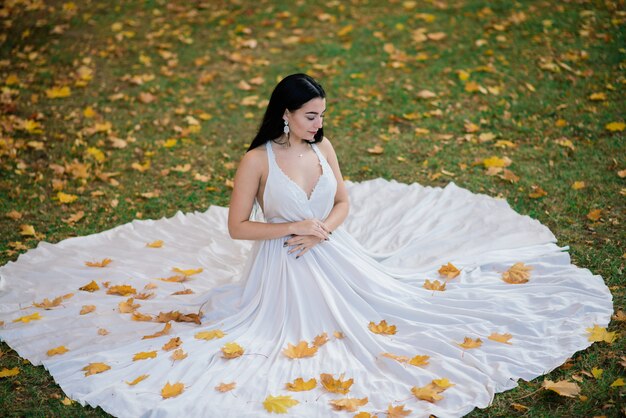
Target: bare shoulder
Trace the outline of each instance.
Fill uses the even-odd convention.
[[[242,157],[240,162],[240,166],[263,168],[264,163],[267,159],[267,152],[264,144],[246,152]]]
[[[322,152],[327,159],[335,155],[335,152],[331,142],[325,135],[322,140],[318,144],[319,147]]]

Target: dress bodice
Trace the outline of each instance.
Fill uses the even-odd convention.
[[[322,173],[308,198],[303,189],[284,173],[277,163],[272,147],[272,140],[266,142],[266,146],[269,170],[263,195],[264,215],[266,222],[270,223],[291,222],[314,218],[322,220],[327,217],[333,207],[337,184],[332,169],[315,143],[310,144],[316,154],[322,169]]]

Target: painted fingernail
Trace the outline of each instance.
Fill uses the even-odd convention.
[[[283,247],[285,247],[289,244],[287,242],[284,242]]]
[[[297,259],[301,256],[296,256],[296,260]]]

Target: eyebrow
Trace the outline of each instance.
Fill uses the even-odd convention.
[[[305,113],[306,114],[311,114],[309,113],[314,114],[318,114],[318,112],[310,111]],[[326,110],[325,108],[324,111],[322,111],[323,114]]]

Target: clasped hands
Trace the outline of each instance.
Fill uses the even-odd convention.
[[[293,247],[288,250],[288,254],[299,252],[296,256],[296,259],[303,255],[316,245],[323,241],[329,241],[329,235],[332,233],[328,227],[321,221],[317,219],[309,219],[301,221],[295,222],[291,224],[292,233],[290,238],[282,244],[285,247]]]

